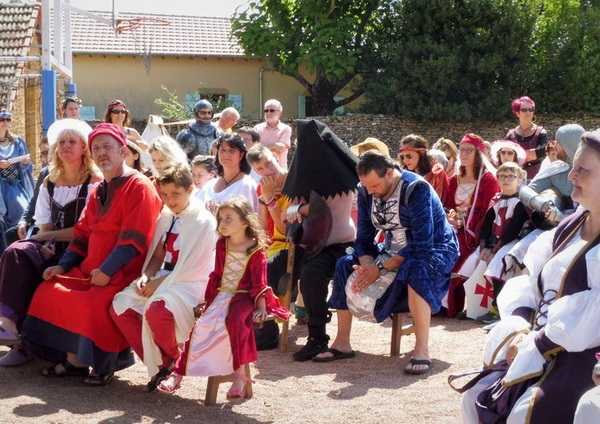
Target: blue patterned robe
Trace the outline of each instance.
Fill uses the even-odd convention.
[[[416,174],[402,169],[402,179],[405,183],[402,186],[398,208],[401,225],[406,228],[407,245],[396,252],[388,252],[404,257],[404,261],[398,270],[396,278],[381,298],[376,303],[374,313],[377,322],[382,322],[393,313],[407,311],[407,286],[409,285],[430,305],[433,314],[439,312],[442,299],[447,292],[450,276],[450,272],[458,257],[458,243],[455,235],[446,218],[441,202],[431,186]],[[379,229],[374,225],[371,216],[372,197],[359,183],[358,190],[358,232],[355,247],[355,254],[341,258],[336,265],[333,292],[329,303],[333,309],[347,309],[345,290],[346,281],[353,271],[352,266],[358,263],[358,257],[366,255],[376,258],[383,249],[383,245],[378,245],[374,240]],[[415,182],[407,202],[406,190],[414,181]]]

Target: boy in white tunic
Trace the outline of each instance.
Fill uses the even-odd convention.
[[[113,319],[136,353],[143,361],[152,377],[147,386],[149,392],[154,391],[160,382],[168,376],[180,354],[178,344],[185,342],[194,323],[193,308],[203,301],[208,278],[213,266],[216,240],[216,220],[192,194],[193,181],[190,169],[183,165],[165,167],[156,179],[164,205],[156,227],[151,248],[144,264],[142,275],[131,283],[125,290],[115,296],[111,313]]]

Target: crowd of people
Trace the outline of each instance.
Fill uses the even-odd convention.
[[[280,342],[278,321],[296,314],[299,323],[307,324],[308,340],[292,357],[297,361],[327,362],[355,358],[350,336],[353,318],[381,322],[398,312],[409,312],[415,324],[416,345],[403,372],[420,375],[430,372],[429,329],[432,314],[462,318],[467,316],[465,280],[478,276],[490,307],[477,319],[491,325],[484,364],[465,392],[462,405],[464,422],[554,422],[572,422],[581,396],[586,415],[598,407],[590,373],[600,346],[597,306],[600,286],[596,273],[600,227],[598,206],[600,162],[600,132],[587,132],[575,123],[560,127],[550,142],[544,128],[534,123],[535,102],[527,96],[513,100],[512,110],[519,123],[502,138],[490,143],[471,132],[456,142],[444,137],[431,144],[422,135],[410,134],[401,139],[397,155],[392,155],[386,144],[372,137],[350,148],[318,120],[298,120],[296,150],[288,168],[293,129],[281,121],[283,106],[274,98],[264,103],[264,123],[235,130],[240,116],[235,108],[225,108],[217,118],[208,99],[194,104],[194,121],[174,138],[165,135],[146,141],[129,123],[130,111],[121,99],[108,103],[103,122],[92,129],[78,117],[81,100],[67,97],[63,104],[64,116],[50,127],[46,143],[39,146],[48,158],[34,185],[31,161],[24,140],[10,132],[11,112],[0,110],[0,251],[0,343],[11,347],[0,366],[19,366],[38,357],[55,362],[42,373],[47,376],[81,376],[87,385],[107,385],[118,371],[135,363],[132,349],[149,371],[148,391],[176,392],[185,376],[235,375],[227,399],[243,399],[250,380],[243,367],[258,359],[257,350],[276,348]],[[332,343],[326,329],[334,310],[337,316],[337,333]],[[291,283],[294,309],[280,302]]]

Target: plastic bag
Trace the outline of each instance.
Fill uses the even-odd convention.
[[[396,272],[388,272],[377,280],[364,290],[357,293],[352,290],[352,286],[356,277],[356,272],[353,272],[349,277],[346,283],[346,292],[347,306],[353,316],[361,320],[377,323],[373,313],[377,300],[381,298],[385,292],[393,282],[396,276]],[[377,257],[375,262],[385,261],[392,256],[385,254]]]

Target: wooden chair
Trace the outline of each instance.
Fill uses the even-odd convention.
[[[208,378],[205,400],[205,405],[210,406],[215,405],[218,393],[219,385],[226,382],[233,382],[234,378],[233,372],[232,374],[220,376],[213,376]],[[248,399],[253,396],[253,392],[252,383],[248,381],[245,387],[245,398]],[[246,376],[249,380],[251,379],[250,368],[249,363],[244,366],[244,372]]]
[[[404,313],[394,313],[392,316],[392,330],[391,343],[390,356],[399,356],[400,352],[400,347],[401,339],[402,335],[406,335],[413,334],[415,331],[414,324],[403,325]]]

